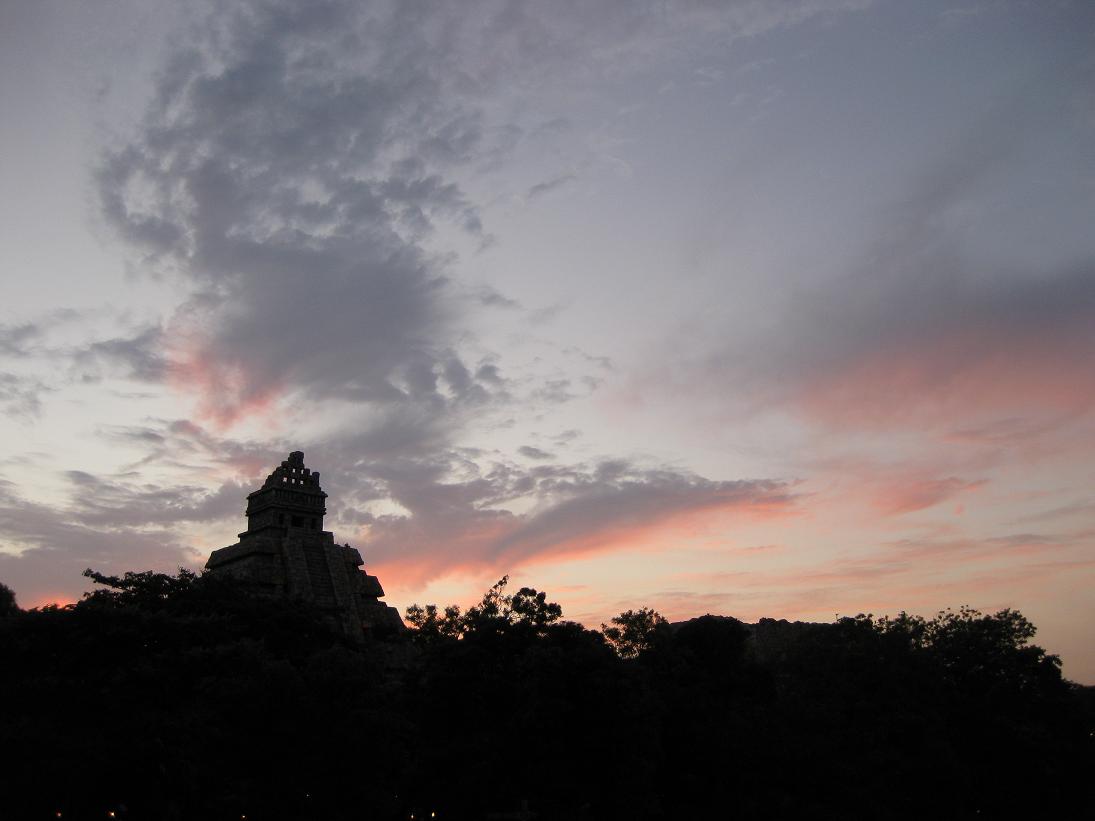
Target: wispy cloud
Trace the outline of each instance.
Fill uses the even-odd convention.
[[[556,190],[575,180],[575,176],[571,174],[566,174],[531,186],[526,193],[526,199],[532,200],[545,195],[552,191]]]
[[[0,531],[4,550],[0,550],[0,578],[18,590],[23,607],[60,599],[72,600],[83,587],[81,572],[89,566],[116,572],[138,568],[151,568],[170,571],[180,566],[195,567],[202,560],[199,552],[180,543],[168,529],[145,522],[135,525],[124,522],[105,523],[94,516],[86,517],[86,511],[54,507],[29,501],[18,494],[10,483],[0,484]]]
[[[1012,173],[1015,164],[1041,135],[1045,124],[1061,114],[1060,102],[1023,89],[994,102],[917,177],[916,181],[865,229],[857,258],[840,277],[826,276],[792,291],[766,323],[755,323],[740,333],[730,325],[711,346],[685,361],[680,357],[656,370],[641,384],[644,391],[690,389],[698,395],[734,391],[722,410],[743,417],[778,409],[827,430],[891,432],[914,430],[942,435],[1030,437],[1095,409],[1095,372],[1087,365],[1095,355],[1095,259],[1086,257],[1037,265],[1004,264],[972,246],[970,212],[992,211],[994,185]],[[1074,67],[1067,81],[1080,83]]]
[[[873,495],[873,503],[885,513],[893,515],[923,510],[953,499],[960,494],[980,488],[986,484],[985,480],[968,481],[953,476],[944,478],[911,477],[905,480],[891,481],[877,488]]]
[[[486,569],[509,571],[529,563],[634,547],[654,539],[672,540],[675,527],[698,518],[728,515],[745,519],[786,515],[794,509],[795,493],[789,485],[774,481],[717,481],[663,468],[644,468],[625,461],[608,461],[586,466],[545,465],[526,469],[510,465],[497,465],[487,474],[474,473],[463,481],[442,481],[438,465],[414,465],[384,477],[391,496],[410,512],[407,516],[374,516],[367,522],[369,555],[388,574],[406,584],[419,584],[449,572]],[[512,513],[506,505],[521,497],[534,501],[528,513]]]
[[[31,420],[40,414],[42,407],[41,396],[50,389],[36,377],[26,376],[0,371],[0,408],[14,419]]]

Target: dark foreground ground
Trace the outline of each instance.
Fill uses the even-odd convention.
[[[468,613],[415,609],[408,616],[419,629],[354,643],[334,635],[303,605],[258,601],[208,577],[130,575],[72,607],[0,615],[0,788],[0,818],[147,819],[763,819],[834,818],[897,819],[1093,817],[1093,693],[1061,679],[1059,661],[1029,643],[1034,629],[1019,613],[946,612],[931,620],[854,618],[816,625],[706,617],[670,627],[648,610],[624,614],[602,633],[567,622],[542,593],[494,588]]]

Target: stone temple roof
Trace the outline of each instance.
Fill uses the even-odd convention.
[[[320,473],[309,470],[304,463],[304,455],[302,451],[293,451],[288,458],[271,472],[265,481],[263,488],[280,487],[306,492],[311,491],[321,491],[320,482]]]

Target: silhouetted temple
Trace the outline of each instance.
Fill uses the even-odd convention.
[[[247,531],[239,534],[239,544],[213,551],[205,567],[211,571],[230,575],[244,582],[258,594],[276,598],[294,598],[308,601],[320,609],[347,635],[356,639],[378,630],[404,628],[397,611],[379,600],[384,594],[378,578],[360,570],[364,562],[356,549],[335,543],[333,533],[322,530],[327,494],[320,488],[320,474],[305,467],[303,452],[295,451],[269,475],[262,487],[247,496]]]

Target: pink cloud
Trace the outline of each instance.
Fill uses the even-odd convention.
[[[181,336],[172,349],[167,372],[169,385],[181,393],[195,395],[197,402],[196,417],[220,430],[224,430],[249,417],[269,415],[284,387],[278,382],[258,382],[250,377],[246,363],[229,361],[216,357],[213,352],[192,337]]]
[[[696,530],[728,516],[734,521],[752,521],[792,515],[795,501],[785,485],[773,482],[718,482],[662,477],[660,481],[623,483],[619,485],[592,488],[522,516],[502,511],[455,510],[433,520],[426,516],[381,518],[369,526],[366,547],[372,557],[370,565],[395,585],[414,588],[445,574],[493,569],[501,573],[525,566],[626,549],[659,549],[693,535]]]
[[[760,617],[823,619],[859,612],[894,613],[902,609],[929,613],[939,608],[966,603],[986,609],[1005,606],[1021,606],[1031,598],[1031,586],[1037,583],[1057,584],[1061,579],[1093,570],[1095,560],[1082,555],[1090,541],[1090,534],[1077,533],[1058,538],[1023,533],[985,539],[901,540],[884,545],[869,556],[843,556],[806,566],[714,573],[685,573],[671,579],[679,588],[648,594],[637,605],[651,606],[676,618],[688,618],[712,611],[752,621]]]
[[[951,476],[946,478],[921,478],[915,477],[893,480],[878,487],[871,493],[873,505],[886,515],[897,515],[930,508],[949,500],[960,494],[978,489],[987,484],[987,480],[968,481]]]
[[[834,429],[897,429],[910,426],[949,430],[969,425],[976,421],[1023,420],[1068,417],[1088,412],[1095,403],[1095,371],[1089,366],[1095,355],[1090,342],[1065,332],[1048,335],[1023,333],[1023,329],[996,327],[927,336],[861,352],[813,374],[799,385],[791,397],[800,411]]]

